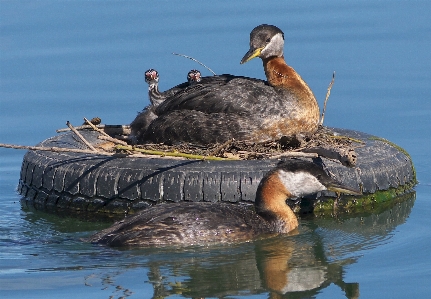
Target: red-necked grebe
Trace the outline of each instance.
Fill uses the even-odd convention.
[[[318,165],[308,161],[292,159],[279,164],[276,168],[264,176],[257,189],[254,208],[244,205],[229,203],[188,202],[159,204],[115,224],[111,227],[100,232],[90,237],[89,241],[114,246],[139,247],[200,244],[238,242],[250,240],[261,234],[288,233],[298,227],[297,217],[285,201],[290,198],[295,198],[325,190],[330,190],[354,194],[359,194],[358,192],[339,184],[334,180]]]
[[[198,83],[184,89],[167,98],[156,110],[158,116],[142,134],[136,134],[138,143],[157,143],[174,144],[184,142],[199,144],[209,144],[226,141],[233,138],[240,140],[248,140],[256,142],[262,142],[300,133],[312,133],[317,130],[319,118],[319,108],[316,100],[311,90],[294,69],[287,65],[283,57],[284,36],[282,31],[274,25],[260,25],[253,29],[250,35],[250,49],[241,61],[242,64],[257,56],[262,59],[268,81],[229,75],[205,77]]]

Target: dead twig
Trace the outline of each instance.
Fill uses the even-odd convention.
[[[116,134],[119,135],[130,135],[131,131],[130,126],[128,125],[109,125],[101,124],[99,125],[95,125],[95,127],[102,130],[106,133],[111,136]],[[83,125],[81,126],[75,126],[76,131],[77,130],[83,130],[92,129],[92,127],[88,125]],[[70,131],[70,128],[62,128],[56,130],[57,133],[61,133]]]
[[[327,102],[329,98],[330,94],[335,78],[335,70],[333,73],[332,79],[328,87],[326,96],[325,98],[324,105],[321,117],[319,124],[321,126],[323,126],[324,116],[325,115]]]
[[[77,130],[89,129],[93,128],[89,125],[83,125],[81,126],[76,126],[75,129]],[[58,133],[67,132],[71,130],[70,128],[63,128],[61,129],[57,129],[56,132]],[[96,128],[97,126],[100,130],[100,128],[104,128],[106,126],[104,125],[97,125]]]
[[[312,158],[317,158],[319,155],[317,153],[313,153],[295,152],[287,152],[283,153],[276,155],[269,156],[270,159],[276,159],[286,157],[295,157]]]
[[[204,64],[199,61],[198,60],[194,58],[183,54],[173,53],[172,54],[174,55],[181,56],[192,60],[196,62],[201,65],[207,69],[212,73],[213,73],[214,76],[216,76],[216,73],[211,69]]]
[[[82,142],[89,148],[95,152],[97,152],[99,151],[85,139],[70,123],[71,122],[67,121],[66,124],[72,131],[76,135],[77,135]]]
[[[227,160],[237,160],[239,159],[225,158],[218,157],[212,156],[206,156],[202,155],[190,154],[178,152],[168,152],[152,150],[137,148],[130,146],[117,145],[115,148],[116,149],[139,152],[144,154],[153,155],[165,156],[176,157],[180,157],[189,159],[206,160],[214,160],[218,161]]]
[[[101,136],[99,136],[99,139],[110,141],[117,144],[127,145],[127,142],[117,139],[112,137],[102,130],[98,128],[93,124],[86,118],[84,116],[84,120],[92,129],[101,134]]]
[[[112,137],[107,134],[107,133],[102,130],[98,128],[90,121],[86,118],[84,116],[84,122],[88,124],[94,131],[96,131],[105,136],[110,137]]]
[[[336,148],[328,146],[316,146],[318,147],[308,148],[304,149],[303,152],[308,153],[314,153],[327,158],[340,161],[343,165],[348,167],[352,167],[356,166],[357,156],[357,155],[353,149],[349,148]]]
[[[104,140],[112,142],[116,144],[120,144],[126,146],[128,145],[127,142],[120,140],[116,138],[111,137],[108,135],[109,136],[101,135],[97,137],[99,138],[98,139]]]
[[[16,149],[33,150],[43,151],[62,152],[71,152],[82,153],[91,154],[106,155],[111,156],[115,154],[113,153],[103,152],[97,151],[99,152],[95,152],[91,150],[73,149],[69,148],[51,147],[28,146],[6,144],[0,143],[0,147]]]

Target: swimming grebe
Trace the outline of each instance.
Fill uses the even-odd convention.
[[[299,197],[325,190],[330,190],[354,194],[359,194],[358,192],[341,185],[334,180],[318,165],[308,161],[292,159],[279,164],[276,168],[265,175],[258,186],[255,201],[254,210],[248,206],[230,203],[189,202],[162,204],[156,205],[124,220],[90,237],[89,241],[114,246],[146,247],[151,246],[183,245],[217,243],[236,242],[250,240],[260,234],[288,233],[298,227],[298,221],[296,216],[286,203],[286,199]]]
[[[145,72],[144,77],[149,86],[148,91],[149,96],[150,104],[142,110],[130,125],[131,129],[131,139],[133,143],[136,143],[136,137],[142,135],[148,127],[151,122],[157,118],[156,109],[166,98],[172,96],[177,92],[188,86],[196,83],[201,81],[201,73],[197,70],[192,70],[188,72],[187,77],[187,82],[179,85],[164,92],[160,92],[158,88],[159,79],[159,75],[156,69],[150,69]]]
[[[277,27],[270,25],[261,25],[253,29],[250,35],[250,49],[241,61],[242,64],[255,57],[260,57],[263,61],[264,67],[268,82],[251,78],[228,75],[205,77],[197,84],[179,92],[165,100],[157,109],[156,113],[159,117],[151,123],[147,130],[142,134],[137,136],[139,143],[159,143],[172,144],[184,142],[199,144],[211,144],[217,142],[224,142],[232,138],[257,142],[262,142],[300,133],[312,133],[317,130],[319,117],[319,108],[316,100],[310,88],[294,70],[285,63],[283,56],[283,47],[284,43],[283,32]]]

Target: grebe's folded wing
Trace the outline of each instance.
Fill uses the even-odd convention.
[[[251,130],[257,130],[257,123],[255,119],[251,118],[247,115],[230,113],[215,113],[207,114],[201,111],[187,110],[173,110],[160,116],[152,122],[139,141],[139,142],[160,143],[170,144],[169,145],[185,142],[196,144],[212,144],[224,142],[232,138],[239,139],[244,139],[243,136],[247,136]]]
[[[200,83],[190,86],[176,93],[171,97],[167,98],[157,109],[157,114],[162,115],[173,110],[193,110],[208,113],[248,113],[252,114],[262,110],[274,108],[286,111],[284,107],[278,107],[277,102],[281,103],[285,107],[286,101],[285,95],[281,95],[278,90],[268,85],[265,81],[257,79],[238,76],[226,75],[221,76],[203,77]]]

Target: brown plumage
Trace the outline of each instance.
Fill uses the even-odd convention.
[[[294,69],[286,64],[283,56],[279,57],[274,57],[263,59],[263,65],[267,79],[270,85],[287,90],[298,99],[297,105],[300,106],[303,113],[301,117],[307,121],[305,123],[311,125],[304,129],[308,132],[312,132],[317,129],[316,125],[319,120],[319,107],[312,91],[306,83]]]

